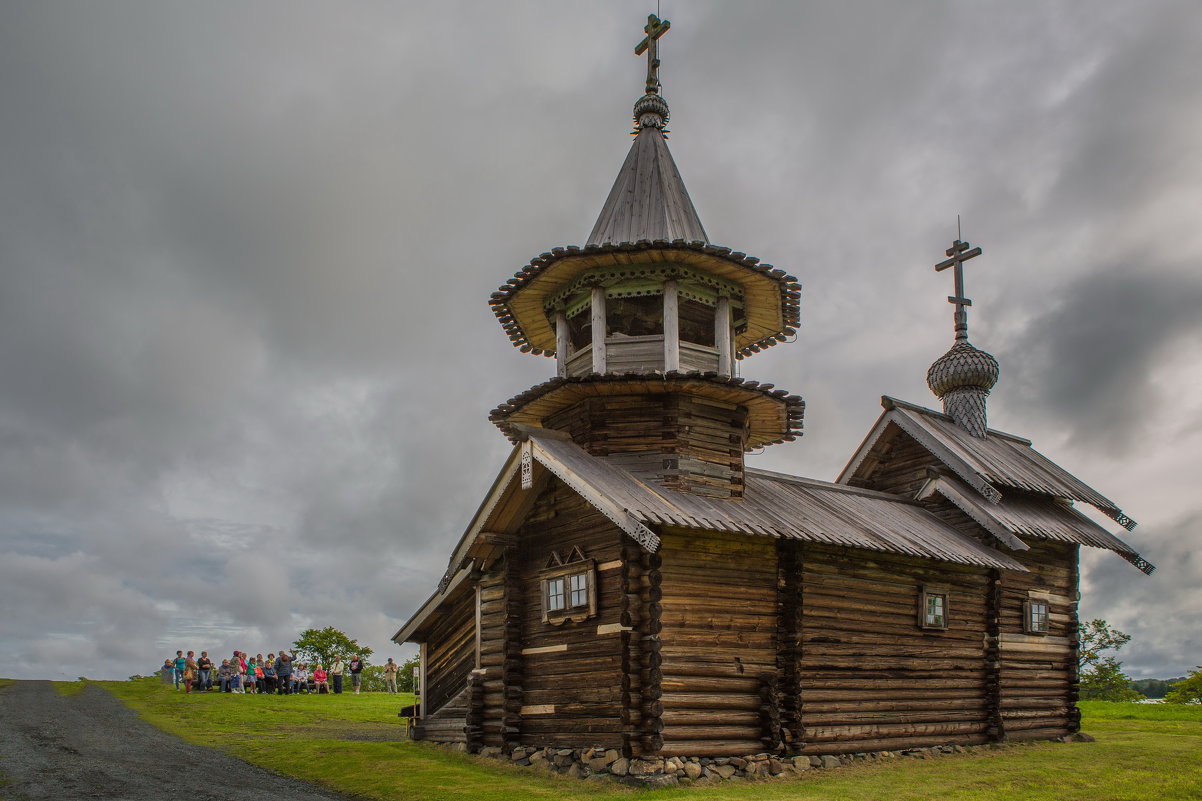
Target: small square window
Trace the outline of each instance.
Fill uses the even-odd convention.
[[[948,594],[946,590],[935,588],[923,588],[920,599],[919,618],[920,627],[928,629],[948,629]]]
[[[1049,615],[1050,611],[1048,602],[1043,600],[1030,599],[1025,602],[1024,616],[1026,632],[1030,634],[1047,634],[1049,630]]]
[[[584,620],[596,614],[596,578],[594,561],[581,558],[564,564],[554,564],[560,560],[557,556],[549,560],[550,564],[540,572],[542,592],[542,620],[556,626],[570,620]]]
[[[564,580],[562,577],[547,580],[546,585],[546,609],[549,611],[561,611],[565,609],[565,601]]]
[[[589,573],[581,573],[569,576],[570,604],[573,607],[587,606],[588,602],[588,585]]]

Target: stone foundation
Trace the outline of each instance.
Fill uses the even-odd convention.
[[[510,762],[515,765],[537,767],[578,778],[607,779],[644,787],[656,787],[678,785],[704,785],[726,780],[767,779],[778,776],[796,776],[809,771],[833,769],[858,762],[887,761],[901,759],[927,759],[949,754],[968,753],[1011,747],[1005,744],[990,744],[978,746],[947,745],[900,750],[834,755],[786,757],[765,753],[736,757],[673,757],[623,758],[617,749],[589,748],[581,749],[516,747],[508,756],[498,747],[483,747],[478,755]],[[1094,742],[1089,735],[1080,733],[1059,738],[1058,742]],[[458,751],[467,751],[465,743],[444,744]]]

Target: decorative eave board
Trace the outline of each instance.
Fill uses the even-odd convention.
[[[992,429],[984,439],[972,437],[945,414],[886,396],[881,399],[884,411],[837,479],[841,484],[862,476],[861,469],[874,447],[892,423],[929,451],[938,460],[986,499],[994,503],[1002,500],[1002,489],[1013,489],[1088,503],[1130,531],[1137,525],[1115,504],[1034,449],[1030,440]]]
[[[512,343],[523,350],[552,355],[556,350],[555,330],[544,309],[546,301],[563,286],[589,270],[642,265],[678,264],[706,271],[743,286],[747,330],[735,336],[735,345],[739,356],[747,356],[788,339],[800,323],[800,285],[793,276],[754,257],[700,240],[691,241],[658,239],[614,244],[558,247],[535,258],[489,298],[489,303]]]
[[[1114,552],[1147,574],[1153,573],[1156,567],[1144,559],[1130,546],[1075,509],[1070,502],[1019,491],[1008,492],[999,504],[986,503],[976,494],[952,477],[933,477],[919,493],[920,499],[937,493],[958,507],[993,535],[1006,542],[1002,534],[1018,542],[1020,551],[1028,547],[1019,540],[1019,536],[1071,543],[1109,550]]]
[[[595,374],[586,376],[553,378],[512,398],[492,411],[489,417],[511,441],[516,442],[522,438],[518,428],[523,425],[537,426],[550,415],[585,398],[629,394],[653,394],[669,392],[694,392],[717,401],[740,404],[748,409],[749,420],[748,449],[794,440],[802,434],[805,403],[803,399],[771,384],[718,375],[714,372],[698,373],[668,373]]]

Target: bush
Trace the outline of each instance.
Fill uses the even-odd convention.
[[[1202,666],[1198,666],[1184,679],[1173,684],[1171,690],[1164,697],[1165,703],[1184,704],[1202,704]]]

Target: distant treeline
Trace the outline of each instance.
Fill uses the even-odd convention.
[[[1149,679],[1133,680],[1132,685],[1135,690],[1148,698],[1159,699],[1164,697],[1167,692],[1171,689],[1171,685],[1177,682],[1183,681],[1185,677],[1180,677],[1161,680],[1162,679]]]

